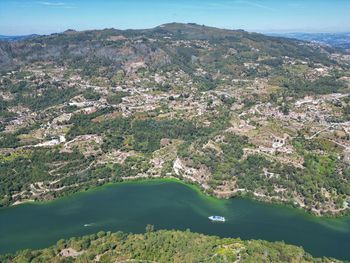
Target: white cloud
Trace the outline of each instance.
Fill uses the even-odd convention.
[[[63,6],[66,4],[62,2],[43,2],[39,1],[41,2],[36,2],[39,4],[49,6]]]
[[[39,2],[35,2],[38,4],[50,7],[63,8],[69,9],[73,8],[77,8],[75,6],[67,4],[68,3],[60,2],[43,1],[37,1]]]

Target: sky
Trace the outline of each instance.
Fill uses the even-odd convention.
[[[48,34],[58,32],[62,32],[68,29],[83,30],[108,28],[129,29],[151,28],[168,22],[190,22],[223,28],[234,29],[243,29],[249,31],[261,32],[265,33],[270,32],[350,32],[350,0],[0,0],[0,35]]]

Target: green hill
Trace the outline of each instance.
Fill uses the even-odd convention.
[[[0,256],[0,260],[5,263],[40,262],[82,262],[157,262],[161,263],[176,262],[216,262],[306,262],[338,262],[338,261],[325,258],[321,259],[315,258],[308,254],[301,248],[280,242],[271,243],[264,241],[244,241],[237,239],[222,239],[212,236],[207,236],[190,232],[170,231],[162,231],[152,232],[152,226],[148,226],[146,234],[130,234],[103,232],[80,238],[73,238],[69,240],[59,240],[56,245],[46,249],[33,251],[26,250],[19,252],[15,255]]]

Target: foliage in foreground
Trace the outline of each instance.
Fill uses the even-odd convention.
[[[247,262],[336,262],[325,258],[321,259],[315,259],[301,248],[280,242],[255,241],[243,241],[239,239],[233,239],[229,238],[223,239],[213,236],[207,236],[187,231],[183,232],[179,231],[168,231],[164,230],[153,232],[153,226],[147,225],[145,234],[131,234],[103,232],[80,238],[73,238],[69,240],[59,240],[56,245],[46,249],[34,251],[27,250],[19,252],[15,255],[0,256],[0,262],[110,262],[126,262],[130,261],[137,262]],[[62,256],[58,255],[69,249],[75,256]]]

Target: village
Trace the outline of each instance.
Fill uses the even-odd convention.
[[[93,132],[72,137],[69,132],[74,126],[72,120],[80,116],[95,116],[91,121],[98,124],[117,118],[151,118],[158,121],[167,120],[180,120],[193,122],[197,126],[211,128],[215,119],[220,119],[223,111],[227,111],[229,115],[228,125],[214,138],[210,138],[198,152],[203,155],[207,146],[220,154],[222,139],[228,134],[246,137],[250,146],[244,148],[243,158],[259,155],[270,161],[291,166],[301,170],[305,169],[304,155],[298,145],[298,141],[327,144],[328,149],[310,149],[310,153],[320,156],[331,155],[344,165],[350,165],[350,118],[345,118],[344,111],[349,107],[350,95],[350,77],[342,77],[341,81],[349,87],[343,91],[326,94],[306,95],[298,98],[284,95],[283,86],[275,84],[276,80],[266,77],[249,77],[246,73],[236,76],[218,71],[212,76],[205,67],[197,67],[193,74],[181,69],[151,71],[148,65],[148,60],[137,58],[124,64],[111,79],[104,77],[85,78],[77,71],[48,62],[39,62],[8,73],[0,78],[0,83],[11,83],[12,87],[24,87],[20,99],[24,101],[34,95],[38,97],[45,95],[47,87],[54,87],[68,96],[66,100],[57,99],[57,103],[39,110],[20,102],[16,104],[11,102],[18,100],[16,93],[6,89],[0,90],[0,99],[11,106],[5,109],[7,116],[0,117],[2,134],[7,135],[15,134],[19,144],[15,147],[1,147],[0,152],[1,159],[38,149],[58,149],[62,153],[72,153],[77,150],[88,160],[83,171],[102,166],[111,167],[115,164],[123,165],[129,160],[142,163],[143,171],[137,171],[139,165],[135,165],[135,175],[121,177],[122,180],[166,177],[175,177],[198,185],[206,192],[222,198],[226,198],[250,192],[245,188],[240,186],[235,178],[225,179],[218,184],[212,185],[213,171],[204,165],[193,167],[177,155],[178,147],[185,141],[162,138],[160,149],[147,156],[133,150],[115,149],[105,152],[103,146],[106,140],[102,135]],[[11,193],[14,205],[29,200],[48,198],[54,193],[82,187],[86,182],[61,183],[63,175],[59,172],[67,164],[57,162],[48,173],[51,177],[45,182],[39,181],[28,185],[27,190]],[[338,66],[310,65],[310,61],[284,56],[283,67],[294,74],[300,74],[310,81],[329,76],[332,72],[341,70]],[[176,40],[165,36],[163,40],[147,39],[151,42],[163,41],[174,48],[199,48],[209,52],[214,49],[207,40]],[[291,198],[284,187],[273,185],[273,193],[267,194],[262,188],[252,193],[256,198],[271,201],[290,202]],[[347,198],[342,206],[335,205],[332,194],[323,189],[323,197],[330,199],[321,208],[309,207],[315,214],[328,213],[336,213],[348,209]],[[271,70],[270,66],[263,63],[267,60],[276,61],[275,57],[267,57],[262,55],[254,62],[244,62],[242,70],[247,71],[262,72]],[[282,176],[264,168],[260,175],[263,181],[277,180]],[[217,83],[214,89],[206,89],[193,78],[210,79]],[[307,207],[303,198],[299,193],[293,193],[293,202],[300,207]],[[223,55],[224,59],[232,59],[239,54],[238,50],[231,48]],[[199,57],[191,55],[191,63],[210,61],[211,57]],[[99,184],[108,182],[111,178],[99,178],[95,181]],[[334,59],[345,62],[346,57],[334,54]],[[141,46],[144,40],[135,38],[134,42]],[[260,49],[250,46],[251,51],[259,54]],[[35,90],[26,92],[25,87],[39,87]],[[157,54],[154,60],[165,56],[164,64],[167,58],[164,54]],[[63,176],[67,178],[74,176],[75,170]],[[119,37],[114,37],[110,41],[125,41]]]

